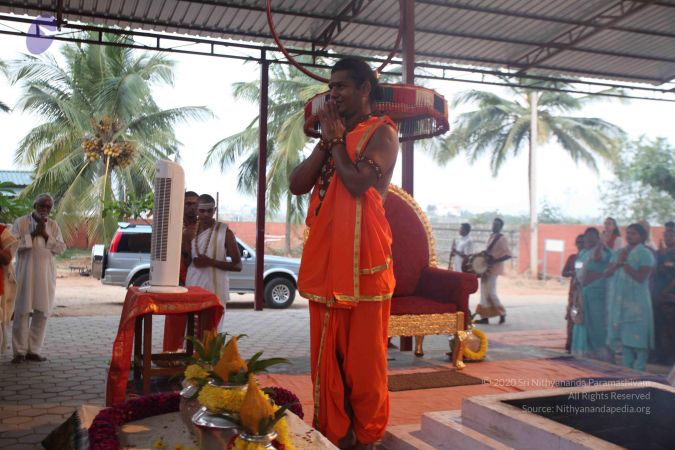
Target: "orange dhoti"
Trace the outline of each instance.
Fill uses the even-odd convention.
[[[352,196],[339,178],[333,175],[327,187],[315,186],[310,201],[306,223],[310,230],[304,247],[298,279],[298,287],[301,295],[310,300],[310,328],[312,377],[314,385],[314,426],[336,444],[349,438],[352,429],[360,443],[372,443],[384,436],[389,414],[389,403],[387,381],[387,341],[390,301],[395,285],[391,253],[391,231],[385,217],[382,199],[378,191],[372,187],[359,197]],[[387,117],[372,117],[356,126],[346,137],[346,147],[349,157],[355,162],[376,129],[385,124],[394,125]]]
[[[315,382],[314,392],[315,402],[314,426],[321,431],[330,441],[337,443],[347,435],[351,425],[359,442],[370,443],[379,440],[385,432],[389,414],[389,398],[387,384],[387,333],[390,309],[390,300],[380,302],[361,302],[353,308],[330,308],[323,304],[313,302],[309,303],[312,377]]]

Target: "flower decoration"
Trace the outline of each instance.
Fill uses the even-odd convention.
[[[184,373],[186,381],[191,384],[198,384],[199,379],[205,379],[209,376],[208,371],[198,364],[192,364],[187,366]]]
[[[485,358],[488,348],[488,339],[484,332],[472,325],[468,331],[468,335],[463,346],[463,355],[466,360],[477,361],[483,360]]]
[[[246,384],[251,374],[266,372],[269,367],[280,364],[289,364],[288,360],[284,358],[275,358],[261,359],[263,352],[256,352],[249,360],[244,360],[239,353],[238,342],[239,337],[233,336],[225,346],[224,350],[221,355],[213,370],[209,372],[209,376],[216,381],[229,385],[242,386]]]
[[[199,388],[207,383],[210,377],[210,373],[220,358],[227,337],[227,333],[216,334],[214,330],[205,332],[203,341],[190,336],[186,338],[192,342],[196,356],[188,358],[188,364],[184,372],[185,382],[192,385],[199,387]]]
[[[213,413],[224,413],[222,412],[238,413],[242,406],[245,394],[243,390],[229,388],[207,384],[203,387],[199,393],[198,398],[199,403]]]
[[[259,440],[251,440],[251,438],[267,437],[271,439],[272,446],[278,450],[290,450],[295,448],[291,441],[285,414],[290,405],[278,406],[259,388],[254,376],[250,375],[248,380],[246,393],[238,416],[229,416],[228,418],[237,424],[241,433],[233,439],[228,448],[239,450],[262,450],[266,447]]]
[[[117,435],[118,428],[128,422],[139,420],[152,416],[174,412],[178,411],[180,398],[178,393],[164,393],[131,399],[121,404],[103,409],[94,419],[88,431],[90,450],[118,450],[120,445]]]
[[[289,410],[302,419],[304,418],[304,413],[299,399],[293,392],[281,387],[267,387],[262,389],[276,405],[282,406],[286,405],[290,405]]]

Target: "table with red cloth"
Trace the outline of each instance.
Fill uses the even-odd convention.
[[[169,315],[184,314],[196,312],[201,314],[203,319],[208,320],[205,328],[216,328],[223,314],[224,309],[218,297],[214,294],[200,287],[189,286],[186,293],[159,293],[143,292],[137,287],[132,287],[128,289],[120,319],[117,335],[113,344],[112,357],[108,374],[106,393],[106,406],[114,405],[124,401],[131,363],[132,350],[134,339],[136,319],[145,315]]]

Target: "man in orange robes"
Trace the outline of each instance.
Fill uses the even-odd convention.
[[[290,189],[296,196],[312,191],[306,222],[309,232],[304,247],[298,280],[299,294],[309,299],[312,379],[314,386],[314,426],[341,448],[372,448],[385,432],[389,414],[389,401],[387,383],[387,341],[390,301],[395,285],[391,253],[391,232],[384,213],[383,203],[396,161],[398,146],[396,126],[387,116],[376,117],[371,114],[371,106],[379,90],[376,76],[365,62],[356,58],[345,58],[333,66],[329,85],[330,98],[319,112],[322,139],[309,156],[295,169],[290,178]]]

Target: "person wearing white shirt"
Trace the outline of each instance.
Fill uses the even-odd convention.
[[[13,225],[12,233],[19,241],[16,266],[17,292],[12,330],[12,344],[14,356],[11,362],[16,364],[25,361],[44,361],[47,359],[40,355],[46,332],[47,320],[54,306],[56,275],[54,256],[63,253],[66,248],[60,229],[56,222],[48,217],[53,205],[53,198],[48,194],[39,194],[33,205],[34,209],[31,214],[18,218]]]
[[[453,246],[451,251],[451,255],[449,269],[459,272],[462,272],[462,265],[464,258],[473,253],[473,241],[469,235],[471,231],[471,225],[468,223],[462,223],[459,231],[460,237],[457,242],[453,241]]]

